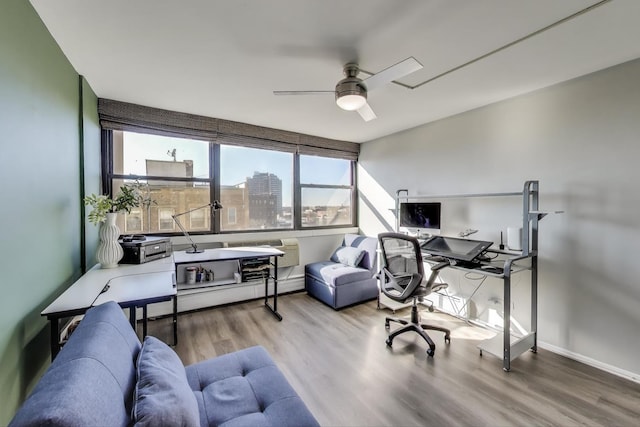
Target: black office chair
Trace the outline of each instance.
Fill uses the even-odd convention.
[[[431,293],[448,287],[447,283],[434,283],[440,269],[448,266],[449,262],[443,262],[432,267],[429,279],[425,281],[425,276],[422,258],[418,240],[413,237],[397,233],[380,233],[378,238],[382,255],[381,264],[380,281],[381,291],[391,299],[403,303],[413,298],[410,321],[386,316],[385,328],[389,329],[391,322],[396,322],[405,326],[391,333],[385,343],[391,348],[393,339],[398,335],[408,331],[414,331],[421,335],[430,346],[426,353],[433,358],[436,345],[424,330],[433,330],[445,332],[445,342],[450,343],[450,330],[442,327],[420,323],[420,319],[417,306],[418,301],[422,302],[425,296]],[[433,303],[427,308],[433,312]]]

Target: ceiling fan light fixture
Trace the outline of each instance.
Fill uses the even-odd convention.
[[[354,111],[359,109],[366,104],[366,98],[361,94],[348,94],[337,98],[336,101],[337,105],[342,109],[348,111]]]
[[[342,109],[348,111],[353,111],[357,110],[366,104],[367,96],[367,90],[361,80],[354,76],[349,76],[342,80],[337,84],[335,89],[336,103]]]

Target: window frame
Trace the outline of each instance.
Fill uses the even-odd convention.
[[[295,153],[285,150],[274,150],[267,147],[245,146],[232,143],[225,143],[229,137],[226,135],[218,141],[219,149],[219,157],[221,164],[219,170],[222,177],[223,174],[225,154],[225,148],[232,149],[240,149],[248,164],[258,154],[258,158],[265,157],[267,153],[277,153],[271,160],[277,163],[280,168],[287,168],[287,178],[273,171],[263,172],[250,167],[246,170],[244,185],[249,199],[246,213],[241,209],[236,210],[233,224],[226,216],[226,222],[220,224],[220,233],[251,232],[270,232],[295,230],[295,223],[286,226],[279,226],[277,222],[275,227],[269,228],[253,227],[240,230],[233,228],[223,227],[254,220],[260,219],[260,210],[269,203],[267,199],[275,196],[278,207],[284,207],[284,202],[291,203],[291,210],[294,206],[295,190],[293,186],[294,174]],[[255,173],[256,171],[260,175],[272,175],[281,182],[279,195],[276,193],[262,194],[251,200],[251,185],[249,180],[258,178]],[[226,208],[227,204],[221,189],[234,183],[226,182],[219,178],[221,193],[220,201]],[[291,197],[284,200],[284,196],[287,192],[284,183],[290,185]],[[276,222],[279,213],[277,208],[275,220]],[[252,176],[250,171],[255,172]],[[257,211],[251,209],[256,207]]]
[[[209,226],[208,230],[188,231],[193,235],[255,233],[268,232],[347,228],[358,227],[358,209],[357,160],[343,159],[349,162],[350,168],[351,185],[305,184],[300,183],[300,152],[292,152],[293,162],[292,216],[292,228],[256,229],[249,229],[221,231],[220,215],[212,212],[208,222]],[[116,174],[112,171],[114,166],[113,157],[113,129],[103,129],[101,141],[102,180],[103,194],[113,195],[113,181],[118,180],[130,181],[137,180],[152,181],[156,180],[182,182],[201,183],[209,186],[210,200],[220,200],[221,191],[220,178],[220,148],[224,145],[232,145],[243,146],[239,144],[225,144],[223,138],[207,139],[201,139],[188,135],[174,135],[174,137],[200,140],[208,143],[209,162],[210,174],[209,178],[156,176],[127,174]],[[304,188],[341,189],[351,190],[351,224],[332,225],[302,226],[302,192]],[[154,235],[178,236],[182,234],[174,223],[174,231],[160,231]],[[329,158],[340,158],[327,155],[315,154],[303,154]],[[138,130],[132,132],[155,134],[155,132]],[[257,148],[248,145],[247,148]]]
[[[298,181],[294,180],[294,191],[297,195],[297,205],[294,214],[295,230],[329,229],[334,228],[342,228],[358,226],[357,221],[357,194],[356,171],[356,161],[350,161],[350,177],[351,185],[314,184],[302,184],[300,178],[300,154],[295,156],[297,167],[293,167]],[[351,224],[320,226],[302,226],[302,192],[304,188],[317,189],[344,189],[351,190]]]

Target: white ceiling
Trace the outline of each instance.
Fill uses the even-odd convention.
[[[84,76],[99,97],[349,141],[364,142],[566,80],[640,57],[640,0],[613,0],[552,28],[413,90],[390,84],[369,92],[369,103],[379,118],[365,123],[357,113],[339,110],[332,95],[298,96],[274,96],[272,90],[332,90],[341,76],[344,63],[357,61],[364,70],[377,72],[412,55],[425,67],[400,80],[413,86],[537,31],[594,4],[598,0],[391,0],[252,0],[31,0],[32,4],[78,73]]]

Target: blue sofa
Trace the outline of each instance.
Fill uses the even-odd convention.
[[[113,301],[90,309],[12,421],[9,426],[126,426],[131,425],[174,426],[318,426],[317,422],[264,349],[258,346],[249,348],[184,367],[174,350],[150,335],[141,343],[118,305]]]
[[[358,234],[346,234],[340,247],[335,250],[330,260],[312,263],[305,265],[305,288],[308,294],[330,306],[337,309],[365,301],[377,298],[379,292],[376,276],[377,270],[377,238],[357,235]]]

